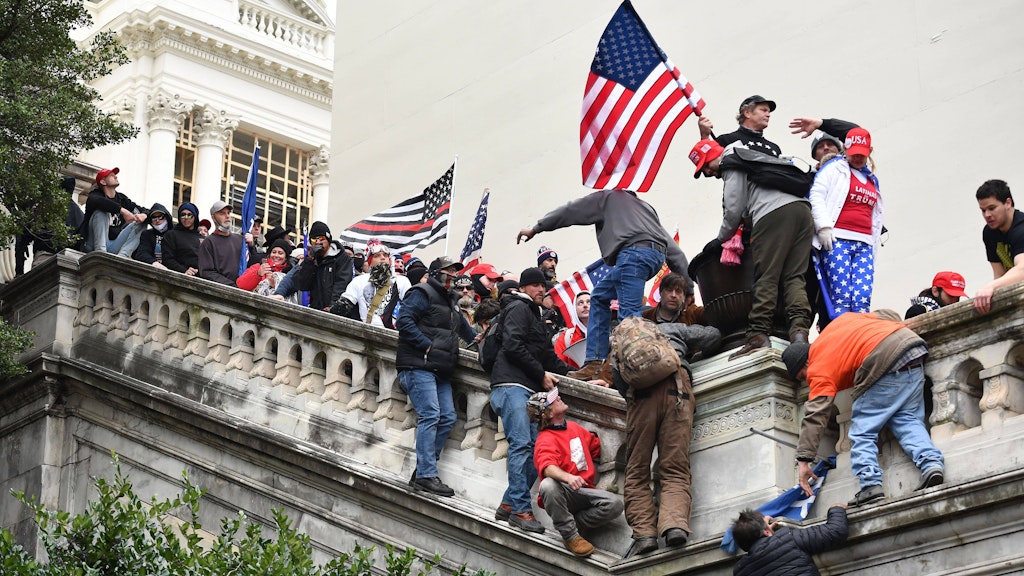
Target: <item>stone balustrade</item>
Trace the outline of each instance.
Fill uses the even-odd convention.
[[[240,0],[238,4],[238,21],[243,27],[284,43],[293,48],[323,57],[333,57],[332,34],[326,27],[316,25],[307,21],[300,20],[264,4]]]
[[[77,375],[81,370],[132,383],[146,398],[175,398],[180,407],[162,409],[167,416],[187,405],[211,418],[221,418],[304,454],[341,459],[331,465],[368,476],[373,492],[391,494],[405,483],[415,465],[414,441],[415,413],[398,385],[394,361],[397,333],[103,254],[62,253],[0,291],[0,313],[9,321],[37,331],[36,346],[22,357],[29,365],[64,357]],[[768,501],[794,484],[793,448],[807,391],[788,378],[779,357],[786,343],[774,338],[772,348],[730,363],[724,354],[694,364],[696,411],[691,458],[693,477],[692,547],[657,561],[667,569],[688,567],[700,560],[706,573],[727,573],[732,561],[716,550],[718,539],[738,510]],[[912,320],[908,323],[928,341],[931,355],[927,364],[932,400],[929,412],[933,439],[947,457],[947,486],[957,494],[981,481],[1006,478],[992,494],[1014,495],[1002,484],[1019,482],[1024,464],[1019,446],[1024,434],[1024,373],[1021,369],[1024,335],[1024,286],[998,292],[993,313],[979,316],[967,301]],[[481,525],[486,523],[504,488],[506,445],[499,421],[489,407],[489,383],[472,352],[462,352],[453,383],[458,420],[438,468]],[[625,436],[624,402],[614,391],[563,378],[560,387],[573,419],[599,434],[604,446],[600,487],[621,493]],[[923,497],[913,494],[918,472],[892,438],[883,438],[880,461],[886,471],[885,488],[889,498],[907,498],[923,509],[940,505],[941,491]],[[823,455],[836,446],[839,462],[818,498],[827,502],[846,501],[857,489],[849,466],[849,399],[840,396],[839,432],[823,445]],[[603,550],[621,554],[629,544],[629,529],[621,519],[594,541]],[[837,573],[856,572],[856,553],[826,557]],[[614,563],[615,573],[644,572],[651,559]],[[491,555],[534,544],[498,536]],[[909,513],[892,517],[914,529],[924,520]],[[614,554],[597,562],[606,569],[615,559]],[[825,507],[818,506],[811,516],[823,516]],[[457,515],[446,526],[458,526]]]

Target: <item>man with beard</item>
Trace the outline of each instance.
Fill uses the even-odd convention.
[[[199,277],[230,286],[234,286],[238,276],[239,261],[244,241],[242,235],[231,233],[231,216],[232,206],[222,201],[216,201],[211,208],[211,216],[214,226],[214,230],[201,245],[199,251]]]
[[[407,276],[394,274],[389,247],[377,239],[370,239],[365,250],[365,260],[369,266],[369,272],[355,277],[349,284],[338,303],[338,310],[343,311],[345,315],[373,325],[396,329],[395,321],[401,306],[401,302],[410,286]]]

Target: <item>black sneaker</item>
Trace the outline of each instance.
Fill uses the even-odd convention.
[[[410,478],[408,484],[410,487],[414,487],[417,476],[417,472],[415,468],[414,469]]]
[[[445,484],[437,477],[431,477],[429,478],[416,478],[413,485],[416,490],[427,491],[440,496],[449,497],[454,495],[454,490]]]
[[[881,499],[885,497],[883,489],[881,485],[872,485],[860,490],[853,499],[848,502],[848,507],[854,507],[862,505]]]
[[[920,490],[940,485],[944,482],[944,473],[942,468],[935,467],[928,470],[923,473],[921,478],[921,482],[915,490]]]

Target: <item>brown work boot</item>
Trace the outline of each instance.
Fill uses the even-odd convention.
[[[584,558],[590,556],[594,550],[594,546],[582,537],[577,535],[572,538],[564,541],[565,547],[578,557]]]
[[[789,331],[789,338],[791,344],[799,343],[806,344],[808,343],[808,330],[804,329],[794,329]]]
[[[770,341],[768,335],[763,333],[753,333],[747,340],[745,344],[736,352],[729,356],[730,361],[750,354],[761,349],[770,347]]]
[[[589,360],[579,370],[567,372],[567,377],[583,381],[588,381],[598,379],[602,372],[603,360]]]

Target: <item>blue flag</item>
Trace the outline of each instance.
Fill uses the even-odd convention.
[[[303,259],[308,258],[309,236],[308,227],[305,223],[303,226]],[[300,304],[305,307],[309,306],[309,291],[302,291],[301,293]]]
[[[835,456],[830,456],[829,458],[818,463],[812,471],[817,480],[811,484],[813,495],[806,496],[799,484],[788,490],[776,498],[760,506],[757,510],[768,516],[774,517],[785,517],[797,520],[802,520],[806,518],[812,506],[829,470],[835,467]],[[731,554],[735,554],[738,548],[732,536],[731,526],[725,533],[720,548]]]
[[[247,269],[249,264],[248,260],[249,252],[245,242],[244,235],[250,231],[255,221],[255,217],[257,198],[257,184],[260,153],[260,148],[257,141],[253,154],[253,158],[242,203],[241,215],[243,243],[240,253],[238,276],[242,276]]]

